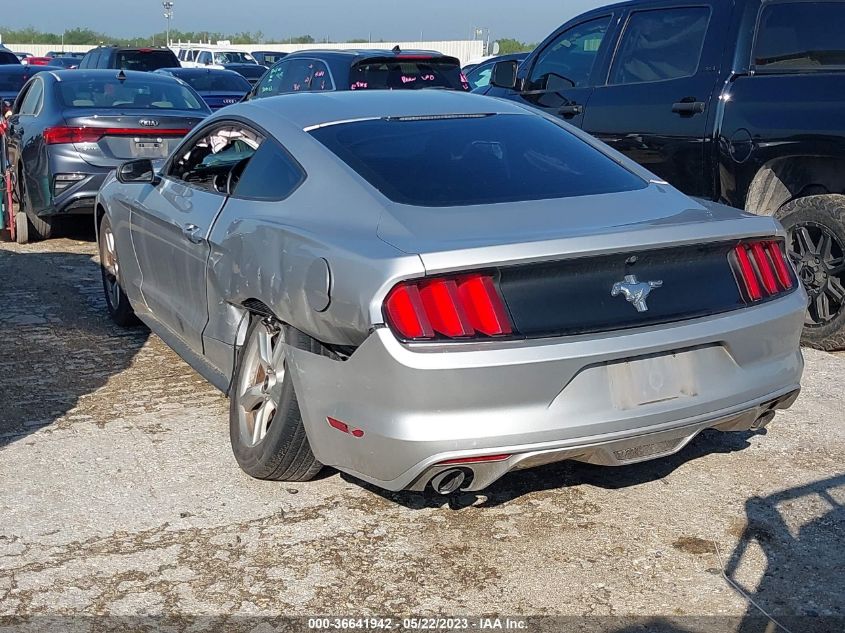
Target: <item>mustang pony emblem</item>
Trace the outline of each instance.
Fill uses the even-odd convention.
[[[624,281],[615,283],[611,291],[613,297],[623,294],[628,302],[632,303],[638,312],[643,312],[648,311],[648,307],[646,303],[646,299],[653,289],[661,287],[663,284],[662,280],[643,282],[638,282],[636,275],[626,275]]]

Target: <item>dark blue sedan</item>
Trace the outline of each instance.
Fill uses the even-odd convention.
[[[240,74],[234,71],[208,68],[167,68],[158,70],[154,72],[175,77],[185,82],[198,93],[212,110],[217,110],[221,108],[241,101],[251,88],[250,83]]]

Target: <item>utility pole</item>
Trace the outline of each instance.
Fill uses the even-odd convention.
[[[170,47],[170,38],[171,22],[173,15],[174,1],[166,0],[161,3],[164,9],[164,16],[167,22],[166,33],[166,46]]]

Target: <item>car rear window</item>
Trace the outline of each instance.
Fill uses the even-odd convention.
[[[12,53],[13,52],[0,51],[0,65],[6,65],[8,64],[19,65],[20,61],[17,56]]]
[[[458,206],[559,198],[626,191],[645,188],[644,181],[557,124],[535,115],[503,115],[499,114],[390,118],[329,125],[312,130],[311,134],[377,189],[394,202],[419,206]]]
[[[821,70],[833,68],[845,69],[845,31],[842,27],[845,22],[845,2],[795,2],[787,3],[767,4],[761,13],[755,47],[754,62],[756,69],[766,72]]]
[[[17,94],[31,76],[19,70],[20,66],[10,66],[11,70],[0,68],[0,93],[12,93]]]
[[[80,80],[66,79],[59,83],[59,98],[64,107],[75,108],[161,109],[196,110],[207,110],[206,106],[197,99],[193,92],[177,82],[149,81],[134,79],[119,80],[115,78],[84,79]]]
[[[470,90],[469,86],[457,60],[433,59],[368,59],[354,65],[350,72],[350,90],[365,90],[443,88],[462,90]]]
[[[177,67],[180,65],[174,53],[168,50],[150,50],[141,49],[135,50],[118,51],[116,54],[116,67],[125,70],[148,71],[152,71],[162,68],[168,68]]]
[[[224,71],[218,73],[187,73],[183,75],[177,74],[178,77],[187,83],[195,90],[199,92],[212,92],[216,91],[227,92],[241,92],[245,93],[249,91],[251,87],[248,81],[238,74],[230,74]]]

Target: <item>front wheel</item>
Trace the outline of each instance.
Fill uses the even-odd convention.
[[[845,195],[827,194],[800,198],[787,203],[776,214],[788,232],[788,254],[808,294],[809,300],[802,340],[805,345],[828,351],[845,348]]]
[[[230,437],[233,451],[239,465],[247,474],[259,479],[291,481],[307,481],[317,475],[322,466],[313,454],[308,440],[288,367],[286,345],[322,354],[322,345],[301,332],[271,319],[254,317],[248,331],[246,342],[241,352],[230,402]]]

